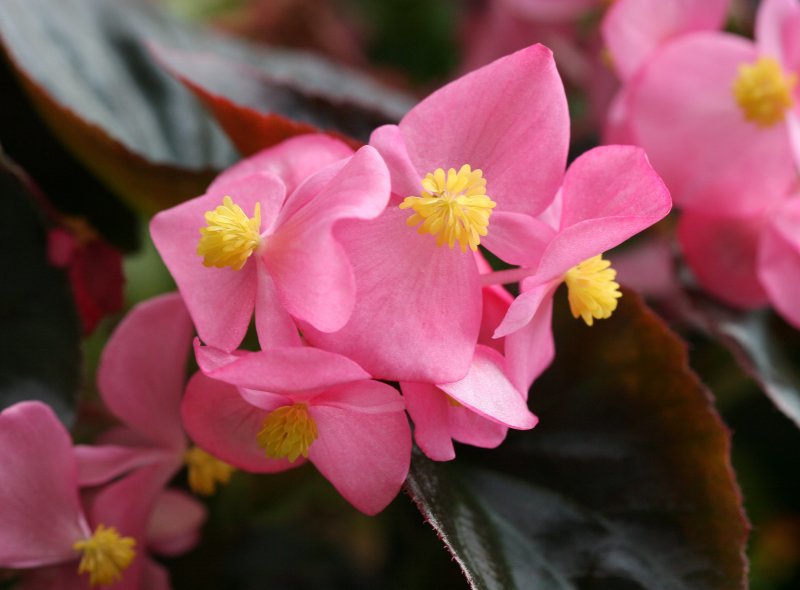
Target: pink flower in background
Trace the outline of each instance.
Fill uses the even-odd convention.
[[[240,352],[231,354],[196,343],[196,356],[203,373],[198,373],[190,380],[183,403],[183,417],[186,428],[194,440],[227,462],[246,471],[261,473],[280,472],[302,464],[307,458],[351,504],[366,514],[378,513],[397,495],[408,473],[411,448],[411,435],[401,395],[389,385],[375,381],[354,362],[340,355],[308,347],[277,348],[257,353]]]
[[[256,326],[262,348],[300,343],[291,315],[327,332],[341,328],[352,313],[355,295],[355,281],[352,268],[333,230],[346,219],[371,219],[383,211],[390,192],[386,168],[375,150],[365,146],[354,155],[345,145],[326,136],[306,135],[288,140],[238,164],[220,176],[203,196],[156,215],[150,225],[153,240],[179,287],[202,341],[225,350],[233,350],[242,341],[255,308]]]
[[[103,352],[98,370],[98,385],[103,402],[112,414],[123,424],[101,435],[96,446],[78,445],[75,450],[79,463],[79,483],[83,486],[99,485],[141,466],[150,466],[161,470],[168,481],[184,464],[188,467],[190,487],[197,493],[212,494],[216,483],[226,483],[233,469],[196,447],[190,448],[181,423],[180,406],[186,378],[186,365],[194,332],[186,307],[177,292],[148,300],[133,308],[114,331]],[[188,495],[175,492],[171,503],[184,502],[187,511],[204,513],[202,506]]]
[[[648,60],[631,83],[629,104],[630,128],[636,142],[644,148],[669,187],[678,206],[713,213],[724,212],[729,215],[748,214],[759,211],[790,193],[797,180],[797,160],[792,154],[792,137],[796,148],[800,90],[797,79],[800,71],[800,4],[795,0],[765,0],[757,13],[756,43],[735,35],[718,32],[701,32],[683,36],[665,45]]]
[[[472,253],[480,243],[511,264],[518,264],[542,249],[539,233],[543,226],[534,217],[548,206],[556,194],[566,162],[569,123],[565,95],[549,49],[533,46],[501,59],[438,90],[411,110],[397,126],[384,126],[374,132],[370,141],[387,163],[392,178],[392,199],[386,211],[375,220],[344,223],[339,235],[356,272],[357,303],[350,321],[337,333],[325,333],[303,324],[303,333],[313,344],[351,357],[376,378],[431,383],[453,382],[465,377],[473,357],[480,326],[481,294],[478,272]]]
[[[187,532],[177,520],[169,528],[161,524],[149,531],[167,533],[153,536],[147,532],[153,510],[168,478],[159,469],[145,468],[81,497],[79,493],[76,463],[69,435],[48,406],[38,402],[23,402],[0,412],[0,568],[25,569],[20,588],[27,590],[50,588],[73,590],[112,584],[118,589],[164,590],[169,588],[168,574],[146,554],[148,543],[168,545]]]

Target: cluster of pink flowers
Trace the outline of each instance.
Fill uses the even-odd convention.
[[[593,148],[566,167],[570,128],[565,94],[550,51],[538,44],[501,59],[438,90],[411,110],[400,123],[375,129],[369,144],[356,151],[327,135],[295,137],[244,160],[219,176],[202,196],[154,216],[151,235],[180,292],[139,304],[116,329],[104,352],[98,378],[103,401],[123,425],[104,434],[93,446],[75,446],[47,407],[33,401],[15,406],[0,414],[0,568],[38,568],[24,578],[32,589],[43,576],[57,576],[64,589],[99,584],[123,588],[168,588],[165,572],[145,555],[147,551],[175,554],[193,546],[205,513],[195,499],[164,487],[185,464],[193,491],[210,494],[235,468],[254,473],[275,473],[310,461],[351,504],[368,515],[379,512],[396,496],[408,474],[413,438],[421,450],[434,461],[455,458],[454,441],[490,448],[502,443],[508,428],[530,429],[538,422],[526,404],[528,389],[554,357],[551,305],[557,287],[566,282],[571,312],[588,324],[611,315],[621,294],[612,268],[602,254],[666,216],[671,206],[670,194],[640,148],[618,145]],[[186,360],[195,331],[194,352],[199,371],[184,383]],[[491,271],[478,246],[508,264],[507,270]],[[239,350],[253,322],[260,351]],[[518,284],[516,299],[502,284]]]

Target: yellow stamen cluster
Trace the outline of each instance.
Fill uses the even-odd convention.
[[[264,422],[263,427],[257,435],[258,444],[264,449],[267,457],[275,459],[287,458],[290,462],[294,462],[299,456],[308,457],[308,449],[318,436],[317,425],[310,415],[306,404],[299,403],[288,406],[283,406],[269,413]]]
[[[618,299],[623,295],[619,290],[619,284],[613,280],[616,278],[616,271],[610,267],[610,261],[603,259],[600,254],[582,262],[568,271],[564,276],[564,280],[568,288],[568,298],[571,312],[574,318],[581,317],[587,325],[592,326],[594,319],[607,319],[617,307]]]
[[[204,214],[207,226],[200,229],[201,237],[198,244],[197,253],[204,258],[204,266],[221,268],[228,267],[239,270],[243,267],[249,257],[258,246],[260,242],[260,228],[261,222],[260,203],[256,203],[253,218],[248,218],[240,206],[235,204],[229,196],[225,196],[222,204],[212,211],[208,211]]]
[[[108,585],[121,581],[122,576],[121,572],[129,566],[135,557],[135,539],[128,537],[121,537],[116,529],[99,524],[94,533],[90,538],[75,542],[73,548],[77,551],[81,551],[82,555],[78,570],[78,574],[89,573],[89,586]]]
[[[421,235],[427,233],[437,237],[437,246],[447,245],[452,249],[457,241],[464,253],[468,246],[472,251],[476,251],[481,237],[487,235],[489,218],[496,203],[486,195],[486,182],[481,170],[472,170],[469,165],[464,165],[457,171],[452,168],[445,172],[441,167],[426,175],[422,182],[423,190],[421,196],[409,196],[398,206],[402,209],[413,209],[414,213],[406,222],[411,228],[420,224],[418,230]]]
[[[215,493],[217,484],[227,484],[235,470],[233,467],[211,455],[196,445],[185,452],[184,458],[188,471],[188,483],[193,492],[202,495],[211,495]]]
[[[797,74],[787,74],[776,59],[769,57],[762,57],[752,64],[744,64],[740,66],[738,75],[733,85],[733,94],[746,119],[761,127],[769,127],[784,120],[786,111],[794,106],[792,92],[797,80]]]

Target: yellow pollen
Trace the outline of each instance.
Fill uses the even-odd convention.
[[[229,196],[225,196],[222,204],[212,211],[206,211],[205,216],[206,226],[200,229],[201,237],[198,244],[197,253],[204,258],[203,264],[208,267],[214,267],[221,268],[229,266],[235,270],[240,270],[260,243],[260,228],[261,222],[260,203],[256,203],[253,218],[248,218],[240,206],[235,204]]]
[[[463,253],[469,248],[475,252],[482,236],[487,236],[488,230],[489,218],[496,204],[486,193],[486,182],[481,170],[472,170],[469,165],[464,165],[457,171],[452,168],[446,172],[440,167],[432,173],[428,173],[422,181],[423,190],[420,196],[409,196],[399,205],[400,209],[413,209],[414,213],[407,220],[407,225],[413,227],[421,224],[418,229],[419,234],[427,233],[437,237],[437,246],[446,244],[452,249],[457,241]]]
[[[257,435],[258,444],[264,449],[267,457],[275,459],[287,458],[290,462],[294,462],[299,456],[308,457],[308,449],[318,436],[318,430],[315,422],[309,413],[306,404],[298,403],[290,406],[283,406],[269,413],[265,420],[262,428]]]
[[[568,298],[571,312],[574,318],[581,317],[587,325],[592,326],[594,319],[607,319],[617,307],[618,299],[623,295],[619,290],[619,284],[614,281],[617,272],[610,267],[610,261],[602,259],[602,255],[597,255],[582,262],[568,271],[564,277],[568,290]]]
[[[739,73],[733,85],[733,93],[737,103],[742,109],[745,119],[761,127],[769,127],[784,120],[786,110],[790,109],[794,104],[792,93],[794,87],[797,82],[797,74],[791,74],[785,73],[778,61],[769,57],[762,57],[752,64],[743,64],[739,66]]]
[[[188,469],[188,480],[191,490],[197,494],[209,496],[215,493],[217,484],[227,484],[230,480],[231,476],[235,469],[231,466],[213,456],[197,446],[193,446],[184,453],[184,460]]]
[[[74,542],[73,549],[83,552],[78,570],[78,574],[89,573],[89,582],[91,587],[99,585],[109,585],[120,581],[122,577],[121,572],[129,566],[135,557],[135,539],[128,537],[121,537],[114,527],[106,527],[100,523],[90,538]]]

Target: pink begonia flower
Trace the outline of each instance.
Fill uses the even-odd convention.
[[[401,395],[389,385],[375,381],[356,363],[340,355],[309,347],[276,348],[256,353],[240,352],[232,354],[209,347],[201,347],[196,340],[196,357],[201,370],[189,382],[182,408],[185,427],[194,440],[228,463],[249,472],[264,473],[280,472],[302,464],[306,458],[330,481],[343,497],[364,513],[374,514],[380,511],[396,496],[406,477],[410,464],[411,435]]]
[[[351,357],[377,379],[438,383],[458,381],[466,375],[472,360],[481,320],[481,293],[477,267],[471,251],[479,242],[510,263],[517,264],[541,248],[537,215],[550,204],[560,184],[566,160],[569,122],[565,95],[550,51],[539,44],[500,59],[441,88],[412,109],[399,124],[378,128],[369,142],[382,154],[391,174],[393,195],[388,209],[376,220],[343,224],[339,236],[355,269],[358,299],[353,314],[343,330],[330,334],[302,325],[303,332],[310,343]],[[407,222],[421,223],[419,210],[430,217],[422,227],[437,235],[422,235]],[[431,202],[415,196],[431,193]],[[448,207],[454,210],[454,217],[448,217]]]
[[[551,224],[553,235],[533,269],[516,273],[522,279],[520,296],[515,299],[494,336],[506,336],[505,356],[511,370],[510,377],[520,390],[526,391],[532,382],[551,362],[555,351],[551,323],[553,293],[562,282],[567,284],[571,309],[574,317],[582,317],[590,326],[594,320],[609,316],[616,307],[616,299],[620,296],[614,273],[600,254],[618,245],[667,215],[671,207],[669,191],[650,165],[643,150],[630,146],[603,146],[586,152],[574,161],[566,172],[559,194],[552,206],[542,217]]]
[[[637,143],[645,149],[672,192],[677,206],[714,213],[724,211],[729,215],[745,215],[757,212],[790,192],[797,178],[797,159],[793,158],[791,146],[800,147],[795,134],[800,106],[800,52],[797,40],[800,36],[800,3],[795,0],[764,0],[757,15],[756,42],[722,32],[704,32],[685,35],[667,44],[653,55],[631,81],[629,105],[630,127]]]
[[[197,493],[212,494],[217,483],[227,483],[233,469],[197,447],[190,448],[181,422],[180,405],[186,379],[186,366],[194,331],[189,315],[179,293],[170,293],[140,303],[129,312],[110,337],[102,354],[97,375],[101,398],[108,409],[123,424],[99,436],[97,446],[76,445],[75,452],[78,461],[80,486],[91,486],[105,483],[131,470],[145,466],[155,466],[162,470],[168,480],[183,466],[187,466],[190,487]],[[204,509],[193,498],[186,496],[183,503]],[[197,512],[195,508],[187,506],[186,510]]]
[[[254,311],[261,348],[301,344],[292,316],[307,322],[324,332],[340,329],[352,313],[355,295],[355,274],[334,232],[344,220],[375,218],[384,208],[389,197],[389,178],[384,164],[374,149],[366,146],[354,154],[345,144],[323,135],[305,135],[287,140],[248,159],[219,176],[204,195],[156,215],[150,225],[154,242],[179,287],[202,341],[231,352],[244,337]]]
[[[76,463],[69,434],[47,405],[38,402],[22,402],[4,410],[0,417],[0,567],[25,570],[19,588],[26,590],[42,589],[85,590],[98,584],[121,590],[169,590],[168,576],[162,567],[149,558],[146,551],[151,513],[167,480],[163,471],[153,467],[142,469],[82,497],[79,493]],[[149,538],[165,544],[187,533],[179,527],[171,527],[167,534]]]
[[[609,0],[498,0],[510,9],[531,20],[550,23],[574,20],[593,9],[602,7]]]

